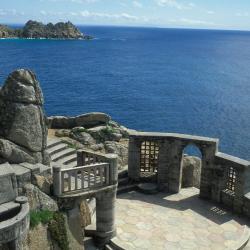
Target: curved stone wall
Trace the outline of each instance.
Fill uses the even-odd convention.
[[[178,193],[181,188],[183,151],[187,145],[194,145],[199,148],[202,154],[202,165],[200,185],[200,197],[223,203],[228,207],[232,208],[236,212],[250,214],[250,204],[246,198],[246,194],[250,192],[250,162],[233,156],[218,152],[219,139],[195,136],[183,134],[165,133],[137,132],[131,132],[129,139],[129,152],[128,173],[131,180],[140,181],[142,160],[148,165],[155,160],[155,149],[151,145],[157,142],[157,182],[160,189],[166,189],[171,192]],[[146,151],[149,152],[146,159],[142,159],[142,153],[146,149],[141,146],[146,144],[148,145]],[[154,153],[151,153],[152,149]]]
[[[0,222],[0,245],[8,243],[12,244],[14,250],[15,249],[16,249],[15,245],[19,244],[28,232],[29,228],[29,206],[28,202],[23,203],[25,204],[21,204],[21,209],[19,213],[15,216],[10,219]]]

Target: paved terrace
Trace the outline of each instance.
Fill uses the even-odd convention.
[[[186,249],[201,250],[209,249],[213,250],[232,249],[237,249],[248,236],[250,232],[246,226],[246,218],[241,218],[221,208],[209,201],[202,200],[198,198],[199,189],[193,188],[188,188],[182,189],[180,193],[172,195],[161,193],[150,195],[145,195],[134,191],[124,194],[118,196],[117,203],[116,224],[117,222],[117,237],[113,239],[113,243],[127,250],[134,249],[152,249],[156,250],[165,249],[171,250],[180,249]]]

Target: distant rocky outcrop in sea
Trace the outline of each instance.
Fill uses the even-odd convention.
[[[92,37],[88,35],[83,34],[77,27],[70,22],[64,22],[66,23],[61,22],[54,24],[50,23],[46,24],[46,25],[40,22],[29,20],[22,29],[13,29],[5,25],[0,25],[0,38],[11,38],[15,37],[20,38],[32,38],[37,39],[41,38],[52,39],[83,39],[88,40],[92,39]]]

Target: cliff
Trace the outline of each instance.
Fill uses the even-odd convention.
[[[87,35],[82,34],[80,30],[70,22],[66,22],[66,23],[61,22],[54,24],[50,23],[46,24],[46,25],[40,22],[30,20],[26,23],[24,27],[20,29],[12,29],[9,27],[4,25],[0,25],[0,38],[10,38],[14,37],[21,38],[33,38],[37,39],[41,38],[54,39],[83,39],[87,40],[92,39],[92,37]]]
[[[15,31],[7,26],[5,25],[0,25],[0,38],[2,38],[15,37]]]

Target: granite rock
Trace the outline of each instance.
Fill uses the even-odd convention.
[[[88,128],[106,124],[111,120],[110,116],[104,113],[97,112],[93,112],[74,117],[58,116],[54,116],[48,117],[48,120],[49,128],[54,129],[71,129],[75,127],[83,127]]]
[[[194,187],[199,188],[200,186],[201,167],[201,159],[197,157],[192,156],[184,155],[183,160],[183,166],[182,183],[182,187]]]
[[[54,200],[49,196],[43,192],[37,187],[32,184],[28,184],[24,186],[24,195],[27,196],[31,211],[32,210],[43,210],[58,211],[58,206],[55,200]]]
[[[5,83],[0,91],[0,136],[1,140],[0,155],[1,159],[13,163],[28,162],[33,163],[35,162],[48,163],[48,159],[45,151],[47,143],[47,129],[43,107],[43,95],[35,75],[32,71],[21,69],[15,71],[9,75]]]

